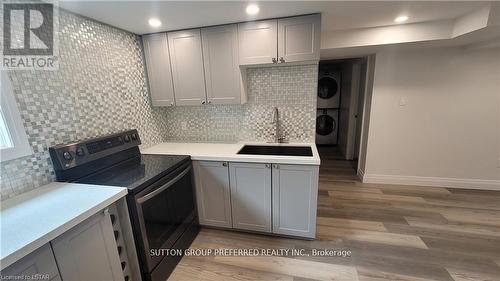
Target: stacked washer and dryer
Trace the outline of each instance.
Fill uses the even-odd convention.
[[[340,71],[332,71],[320,68],[318,80],[317,101],[316,137],[316,144],[321,145],[336,145],[338,138],[338,127],[341,87],[341,75]]]

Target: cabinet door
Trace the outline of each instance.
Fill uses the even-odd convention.
[[[206,100],[205,83],[200,29],[187,30],[168,33],[168,39],[171,61],[176,103],[176,105],[200,105],[205,104]]]
[[[4,280],[18,280],[12,277],[25,277],[19,280],[26,280],[30,279],[35,280],[45,280],[49,281],[56,280],[60,280],[56,262],[52,250],[49,244],[46,244],[3,270],[2,270],[0,275],[6,279]]]
[[[263,232],[271,232],[271,165],[258,163],[229,163],[230,169],[230,180],[233,226],[233,228]]]
[[[248,22],[238,24],[239,58],[239,65],[265,64],[270,64],[277,59],[277,20],[266,20],[262,21]]]
[[[311,238],[315,238],[318,183],[319,166],[289,165],[273,164],[272,176],[273,194],[273,232],[279,234],[291,235]]]
[[[237,25],[230,25],[205,28],[201,29],[202,39],[203,55],[205,74],[205,78],[208,103],[215,104],[241,104],[241,90],[240,86],[241,74],[239,67],[238,56],[238,40]]]
[[[145,57],[150,91],[152,103],[153,106],[171,106],[175,104],[172,76],[168,46],[167,37],[166,33],[157,33],[159,34],[144,35],[143,38]]]
[[[221,227],[232,227],[230,187],[229,182],[229,168],[227,162],[201,161],[193,161],[193,165],[195,180],[197,204],[200,224]]]
[[[321,18],[319,14],[317,15],[313,15],[280,19],[278,21],[278,56],[280,62],[295,62],[312,60],[319,61],[320,57],[320,46]]]
[[[51,242],[60,272],[62,280],[69,281],[106,280],[123,281],[124,277],[122,271],[110,217],[108,212],[104,211],[92,217],[63,234]]]

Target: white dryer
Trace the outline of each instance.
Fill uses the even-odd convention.
[[[337,145],[338,125],[338,117],[339,119],[338,109],[317,109],[316,130],[316,144],[325,145]]]
[[[340,108],[341,81],[341,77],[340,72],[320,71],[318,79],[317,98],[317,109],[332,108]]]

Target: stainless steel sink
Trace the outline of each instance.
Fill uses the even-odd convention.
[[[300,156],[311,157],[313,156],[312,151],[310,147],[302,146],[282,146],[260,145],[244,145],[242,149],[237,154],[258,155],[267,155],[290,156]]]

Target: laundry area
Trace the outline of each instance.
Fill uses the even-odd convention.
[[[369,57],[358,58],[334,60],[324,60],[319,62],[319,69],[317,93],[316,145],[321,146],[330,147],[340,153],[345,160],[356,160],[359,156],[363,122],[363,113],[366,109],[366,92],[369,90],[366,85]]]

